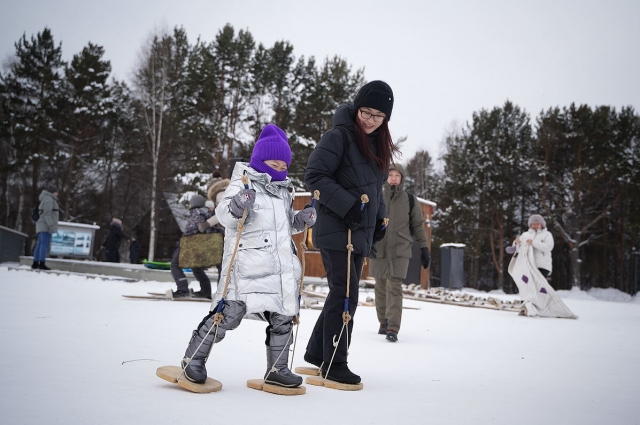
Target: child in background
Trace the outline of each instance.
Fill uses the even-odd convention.
[[[207,192],[209,200],[205,204],[212,212],[213,215],[208,219],[197,226],[200,232],[210,232],[212,231],[207,229],[213,229],[213,231],[218,232],[224,235],[225,230],[223,226],[219,223],[218,219],[215,215],[215,208],[221,201],[224,195],[225,190],[229,186],[230,180],[228,179],[223,179],[219,177],[214,179],[215,181],[210,184]],[[221,264],[217,264],[218,279],[218,283],[220,282],[221,274]]]
[[[189,201],[190,207],[190,215],[183,236],[191,236],[199,232],[198,226],[214,214],[209,209],[205,207],[205,198],[200,195],[193,195]],[[172,292],[174,298],[190,297],[191,295],[188,286],[188,280],[179,264],[180,250],[179,242],[175,251],[174,251],[171,263],[171,272],[177,286],[177,291]],[[211,285],[210,280],[203,268],[192,268],[192,272],[200,284],[200,290],[194,293],[194,297],[211,299]],[[212,232],[214,229],[208,229]]]
[[[316,213],[312,206],[295,213],[292,207],[294,192],[291,182],[287,177],[287,170],[291,162],[291,152],[285,133],[275,125],[270,124],[265,127],[256,143],[249,163],[236,163],[230,183],[216,209],[216,217],[226,229],[222,270],[222,280],[212,303],[212,310],[202,321],[193,333],[182,361],[186,379],[200,384],[206,381],[207,375],[205,364],[213,344],[221,341],[225,336],[227,330],[235,329],[245,316],[269,322],[266,331],[267,370],[265,376],[265,383],[289,387],[301,386],[302,378],[292,373],[287,366],[289,350],[292,340],[293,319],[299,312],[298,292],[301,275],[301,266],[292,241],[292,234],[314,224]],[[229,267],[231,273],[223,310],[224,319],[219,325],[216,333],[213,316],[222,297]],[[245,209],[248,213],[233,265],[231,260],[238,235],[237,225]],[[249,188],[245,188],[241,179],[244,174],[249,178]]]

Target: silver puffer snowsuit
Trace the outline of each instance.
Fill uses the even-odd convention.
[[[197,383],[205,382],[207,375],[205,364],[214,343],[218,343],[225,337],[226,331],[235,329],[245,317],[267,320],[266,339],[267,371],[264,377],[266,383],[289,387],[298,387],[302,382],[302,378],[292,373],[287,366],[292,337],[293,318],[299,311],[298,297],[301,268],[292,240],[294,213],[292,206],[294,195],[290,179],[272,182],[269,175],[257,172],[245,163],[236,163],[230,184],[216,210],[216,216],[225,228],[224,254],[222,266],[222,277],[212,304],[212,311],[203,320],[193,334],[182,361],[186,378]],[[243,173],[250,179],[249,188],[256,190],[256,200],[247,217],[233,264],[231,259],[238,235],[237,225],[240,220],[229,212],[229,202],[244,186],[241,180]],[[214,323],[216,307],[222,297],[226,280],[227,272],[231,267],[230,280],[222,311],[224,318],[217,328]]]
[[[301,266],[292,241],[294,213],[292,206],[294,191],[289,179],[282,181],[272,181],[269,175],[257,172],[246,163],[237,163],[233,172],[230,185],[225,192],[224,197],[216,208],[216,216],[225,229],[225,238],[221,280],[211,306],[215,307],[221,298],[228,270],[232,268],[226,301],[242,301],[246,306],[246,315],[261,314],[266,311],[291,316],[298,315],[299,281],[301,277]],[[256,200],[245,222],[234,264],[230,264],[238,233],[237,228],[239,220],[229,212],[229,202],[244,186],[240,178],[245,174],[250,178],[249,188],[256,190]]]

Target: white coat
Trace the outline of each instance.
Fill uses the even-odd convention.
[[[292,238],[294,214],[293,208],[294,190],[289,179],[282,181],[271,181],[269,174],[257,172],[246,163],[236,163],[229,186],[224,193],[224,197],[217,206],[215,215],[225,229],[224,249],[220,283],[212,303],[214,308],[222,296],[229,268],[232,268],[226,300],[233,301],[243,301],[246,305],[246,314],[260,314],[266,311],[278,313],[289,316],[298,315],[299,305],[298,297],[301,274],[301,265],[296,253]],[[250,179],[249,188],[256,190],[256,200],[246,219],[237,252],[232,265],[231,260],[238,234],[237,225],[240,220],[232,215],[229,210],[229,203],[236,194],[245,187],[240,179],[244,173]]]
[[[537,231],[531,228],[530,228],[519,237],[521,245],[527,244],[526,240],[534,240],[532,241],[534,259],[536,267],[547,270],[550,272],[552,271],[552,259],[551,252],[554,246],[554,240],[552,235],[545,227]]]

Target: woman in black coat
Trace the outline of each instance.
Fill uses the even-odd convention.
[[[386,181],[391,157],[399,151],[392,141],[388,126],[394,102],[392,89],[383,81],[373,81],[361,87],[352,104],[341,105],[336,111],[332,120],[333,129],[325,133],[310,156],[306,167],[305,182],[311,193],[318,189],[320,197],[316,205],[317,217],[313,232],[313,245],[320,250],[330,291],[309,341],[304,358],[307,362],[323,368],[323,377],[346,384],[360,384],[360,377],[350,371],[347,365],[347,343],[351,344],[353,322],[358,302],[359,282],[365,257],[369,255],[374,242],[384,237],[383,219],[387,216],[382,193],[382,184]],[[335,355],[333,343],[341,334],[347,285],[347,249],[349,228],[353,249],[350,260],[350,272],[348,309],[352,319],[340,338]],[[369,201],[362,206],[361,197],[366,194]]]

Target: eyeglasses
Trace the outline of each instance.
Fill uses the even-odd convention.
[[[382,123],[385,117],[384,115],[376,115],[366,111],[359,109],[360,115],[362,119],[366,121],[367,120],[371,118],[372,118],[374,122],[378,123]]]

